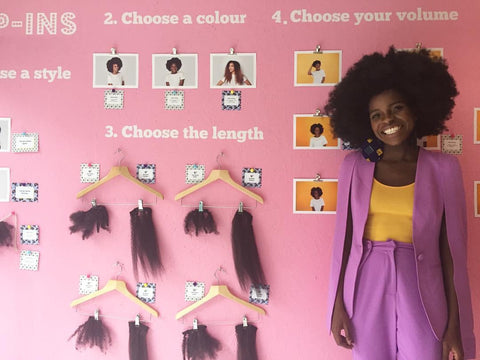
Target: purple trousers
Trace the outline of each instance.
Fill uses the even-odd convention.
[[[353,350],[353,359],[358,360],[441,360],[442,348],[441,343],[435,336],[430,326],[423,307],[418,290],[415,258],[413,244],[402,243],[391,240],[384,242],[377,242],[366,240],[364,244],[364,251],[358,274],[352,321],[354,345]]]

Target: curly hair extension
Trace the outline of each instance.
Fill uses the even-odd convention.
[[[207,234],[211,233],[218,234],[216,224],[212,214],[208,209],[194,209],[187,214],[184,221],[184,228],[185,234],[191,234],[194,230],[197,237],[199,233],[201,231]]]
[[[11,232],[14,227],[14,226],[4,221],[0,221],[0,246],[4,246],[8,247],[13,245],[13,237]]]
[[[428,50],[422,49],[415,51],[397,51],[392,45],[386,55],[377,52],[364,56],[348,70],[341,82],[330,92],[328,101],[324,109],[330,116],[330,122],[335,136],[350,143],[351,148],[357,149],[365,139],[375,137],[370,125],[369,112],[369,101],[375,96],[387,90],[395,90],[403,96],[415,116],[415,136],[419,138],[429,135],[438,135],[446,129],[445,121],[450,119],[453,108],[455,104],[454,99],[458,94],[455,81],[448,71],[448,67],[444,59],[438,58],[433,58]]]
[[[148,352],[146,340],[146,335],[149,329],[147,326],[141,323],[137,326],[134,321],[129,321],[129,360],[148,360]]]
[[[69,340],[76,335],[76,343],[75,347],[78,350],[88,347],[92,348],[93,346],[97,346],[105,354],[107,349],[112,343],[110,331],[103,323],[100,319],[96,320],[94,316],[89,316],[88,320],[83,324],[81,324],[69,338]]]
[[[266,284],[265,277],[261,264],[255,240],[252,222],[252,215],[248,212],[244,210],[242,211],[237,211],[232,221],[232,229],[231,234],[233,258],[238,279],[243,290],[246,290],[249,284],[248,281],[255,285]]]
[[[88,211],[79,211],[71,214],[70,219],[73,223],[73,225],[69,227],[71,234],[77,232],[82,232],[82,239],[84,240],[90,237],[93,233],[96,227],[97,233],[102,229],[110,232],[109,225],[109,217],[108,212],[105,206],[101,205],[96,205],[91,207]]]
[[[256,338],[257,328],[249,323],[246,327],[242,324],[237,324],[235,328],[237,340],[237,360],[258,360],[256,345]]]
[[[218,351],[221,349],[221,345],[219,341],[208,333],[206,325],[198,325],[198,329],[190,329],[183,332],[182,350],[183,358],[185,360],[204,360],[207,356],[212,359],[215,359]]]
[[[144,272],[147,276],[150,274],[155,275],[163,270],[157,237],[152,218],[152,208],[145,207],[142,209],[135,208],[130,212],[131,228],[131,239],[132,261],[135,278],[138,278],[138,260],[140,264]]]

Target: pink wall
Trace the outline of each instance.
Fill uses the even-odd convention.
[[[40,266],[37,272],[19,270],[19,254],[13,249],[0,248],[0,279],[2,319],[0,323],[0,358],[9,360],[92,359],[128,359],[128,322],[140,309],[113,293],[71,309],[69,303],[80,296],[77,291],[79,275],[91,273],[100,276],[100,287],[116,274],[112,264],[119,260],[126,265],[121,276],[132,290],[135,284],[131,267],[129,213],[140,197],[150,204],[155,198],[124,181],[114,181],[78,201],[75,194],[87,185],[79,182],[80,163],[100,163],[102,177],[118,161],[115,151],[120,147],[126,155],[123,163],[133,170],[138,162],[157,164],[157,183],[153,186],[166,196],[152,206],[166,270],[163,276],[150,280],[157,283],[157,300],[154,305],[161,317],[151,319],[148,340],[151,359],[181,358],[181,335],[195,316],[224,344],[219,359],[236,358],[234,325],[241,321],[245,309],[225,300],[214,301],[178,322],[174,314],[188,305],[184,300],[184,285],[187,280],[205,281],[208,287],[215,281],[213,274],[220,265],[227,270],[219,276],[237,296],[248,297],[238,286],[232,259],[229,233],[234,209],[213,209],[220,232],[218,236],[189,237],[182,230],[183,217],[190,210],[174,200],[175,194],[189,186],[184,183],[184,165],[191,163],[205,164],[208,172],[215,168],[217,154],[224,152],[221,164],[239,181],[242,167],[262,167],[264,183],[258,192],[266,201],[252,211],[257,242],[272,294],[264,317],[247,311],[247,315],[258,327],[258,351],[261,359],[349,359],[349,352],[336,347],[325,327],[326,296],[334,215],[292,214],[292,184],[294,178],[313,178],[318,171],[325,178],[335,178],[344,153],[340,150],[293,150],[293,114],[308,114],[323,106],[331,87],[293,87],[294,51],[313,51],[318,43],[325,50],[342,50],[342,73],[364,53],[386,50],[391,43],[400,48],[411,48],[419,41],[426,47],[443,48],[461,92],[450,128],[453,133],[463,135],[463,155],[458,155],[463,167],[468,206],[469,242],[469,262],[474,304],[479,304],[480,248],[474,237],[480,230],[480,221],[474,217],[473,181],[480,180],[478,161],[479,145],[473,143],[473,109],[480,106],[477,85],[480,81],[474,36],[479,33],[480,4],[474,0],[452,3],[446,0],[364,1],[343,0],[332,2],[278,0],[272,3],[247,0],[237,3],[209,0],[196,3],[147,1],[136,4],[122,0],[96,2],[28,0],[6,3],[0,10],[11,21],[24,21],[21,28],[0,25],[0,70],[29,71],[60,68],[71,71],[71,79],[0,79],[0,117],[11,117],[13,132],[37,132],[41,138],[39,153],[0,153],[0,167],[11,168],[11,182],[39,182],[40,190],[38,203],[0,202],[0,218],[15,210],[20,224],[39,224],[41,245],[20,247],[40,251]],[[257,53],[257,87],[242,90],[242,111],[221,111],[221,90],[209,88],[210,53],[226,53],[232,46],[238,53]],[[104,110],[102,89],[92,87],[92,53],[108,53],[113,46],[121,53],[139,53],[139,88],[125,90],[124,110]],[[186,89],[184,111],[164,110],[164,90],[152,89],[151,56],[155,53],[170,53],[174,46],[181,53],[198,53],[198,89]],[[118,132],[123,126],[135,124],[143,128],[182,129],[190,125],[211,132],[212,127],[239,130],[259,127],[265,139],[240,142],[232,140],[151,139],[107,138],[105,127],[111,124]],[[78,352],[66,338],[98,307],[113,333],[113,344],[105,357],[96,349]],[[70,213],[86,208],[94,195],[100,203],[110,203],[111,233],[102,232],[83,242],[78,234],[69,235]],[[271,16],[279,9],[284,20],[295,9],[305,9],[312,13],[349,13],[349,21],[341,23],[275,23]],[[192,15],[194,24],[132,25],[121,24],[121,13],[133,11],[144,14]],[[443,21],[400,21],[395,12],[417,12],[417,8],[458,12],[458,19]],[[38,35],[36,25],[28,36],[25,19],[32,13],[58,14],[57,34]],[[197,14],[247,14],[244,25],[195,24]],[[219,191],[234,205],[242,196],[220,185],[212,185],[201,194],[206,202],[215,203]],[[393,12],[390,21],[356,23],[354,12]],[[62,34],[61,14],[74,13],[72,35]],[[119,23],[105,26],[108,11]],[[480,309],[475,305],[475,319],[478,329]]]

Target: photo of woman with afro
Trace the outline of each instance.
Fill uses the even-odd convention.
[[[346,75],[330,94],[325,110],[330,114],[333,133],[356,149],[345,157],[339,172],[336,222],[333,246],[329,296],[328,325],[338,345],[352,350],[354,360],[393,360],[400,359],[445,360],[452,356],[455,360],[472,359],[475,355],[472,308],[467,270],[466,247],[467,243],[465,197],[459,161],[453,156],[417,147],[417,139],[429,135],[437,135],[446,129],[445,123],[451,116],[457,94],[456,85],[443,59],[432,58],[428,50],[398,51],[392,47],[385,55],[378,52],[364,56],[347,71]]]
[[[326,138],[323,134],[324,130],[324,129],[322,125],[323,124],[317,123],[312,125],[311,124],[310,131],[313,135],[314,136],[310,138],[310,147],[324,147],[326,146],[328,142]]]
[[[217,82],[216,86],[239,86],[252,85],[251,83],[243,73],[241,69],[241,65],[238,61],[230,60],[225,67],[224,75],[223,79]]]
[[[166,67],[167,69],[170,73],[166,76],[165,83],[166,81],[166,86],[175,87],[183,86],[185,81],[185,77],[183,73],[183,72],[178,71],[180,70],[182,66],[182,62],[179,58],[175,57],[173,57],[166,62]]]
[[[325,205],[325,201],[322,197],[323,193],[322,189],[319,187],[312,187],[311,190],[310,195],[311,193],[312,198],[310,202],[310,206],[313,212],[314,211],[323,211]]]
[[[125,82],[123,76],[120,72],[121,68],[122,68],[123,64],[122,60],[118,57],[114,57],[107,61],[106,66],[109,73],[107,77],[107,85],[110,86],[124,86]]]

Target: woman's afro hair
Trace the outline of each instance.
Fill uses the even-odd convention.
[[[123,64],[122,60],[118,57],[114,57],[109,60],[108,60],[106,65],[109,72],[113,72],[113,65],[116,64],[118,65],[118,70],[120,70],[122,68]]]
[[[182,67],[182,63],[180,59],[176,57],[169,59],[166,63],[166,67],[169,72],[171,67],[174,63],[177,67],[177,72]]]
[[[323,194],[323,190],[319,187],[312,187],[311,189],[311,193],[310,193],[313,198],[315,192],[318,192],[319,196],[322,196]]]
[[[314,123],[316,124],[312,124],[310,128],[310,132],[313,134],[315,134],[315,129],[318,128],[320,129],[320,135],[323,134],[324,130],[324,128],[321,123]]]
[[[434,57],[427,49],[420,49],[413,51],[397,51],[392,45],[386,55],[377,52],[364,56],[348,70],[342,81],[331,91],[325,110],[330,117],[331,126],[336,137],[348,142],[352,148],[358,148],[365,139],[374,137],[370,124],[369,113],[369,103],[371,98],[387,90],[393,89],[401,94],[411,109],[415,117],[415,134],[417,138],[430,135],[436,135],[442,133],[446,128],[445,123],[451,116],[452,110],[455,104],[454,99],[458,94],[453,77],[449,74],[446,62],[442,58]]]

